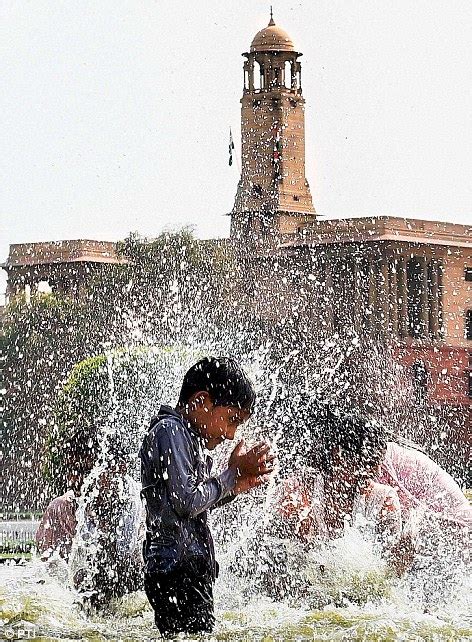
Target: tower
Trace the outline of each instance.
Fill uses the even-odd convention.
[[[274,23],[272,12],[268,26],[257,33],[252,42],[249,53],[245,53],[241,125],[241,149],[242,169],[231,217],[231,236],[243,242],[252,239],[262,242],[278,236],[293,233],[316,218],[308,183],[305,177],[305,148],[304,99],[302,95],[300,53],[296,51],[293,42],[287,33]]]

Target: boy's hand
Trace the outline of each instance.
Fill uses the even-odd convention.
[[[238,493],[243,492],[268,481],[268,477],[274,470],[275,455],[272,453],[270,445],[266,442],[260,442],[246,452],[244,440],[241,440],[234,449],[229,459],[228,467],[237,471],[237,478],[235,492]]]
[[[265,476],[245,477],[241,477],[237,478],[233,491],[235,495],[251,490],[251,489],[262,485],[268,482],[270,478],[270,475],[263,475]]]

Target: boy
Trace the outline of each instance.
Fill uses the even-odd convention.
[[[53,555],[56,551],[60,557],[68,561],[73,539],[76,533],[77,521],[76,516],[77,504],[83,482],[93,468],[95,461],[95,452],[98,447],[95,434],[88,439],[80,431],[67,440],[63,448],[65,477],[63,481],[65,488],[64,494],[53,499],[46,508],[35,536],[37,550],[41,556],[41,559],[46,560]]]
[[[249,380],[235,361],[228,358],[206,358],[193,366],[184,377],[177,408],[162,406],[143,442],[140,452],[143,491],[146,507],[147,534],[143,549],[145,564],[145,591],[155,612],[155,623],[162,635],[168,636],[183,632],[190,633],[211,632],[214,625],[212,588],[217,572],[213,543],[207,522],[207,511],[228,502],[238,494],[265,483],[273,469],[274,456],[267,443],[260,443],[246,452],[241,440],[230,456],[226,470],[218,476],[210,476],[212,458],[204,450],[212,450],[226,439],[233,440],[237,427],[250,417],[255,403],[255,393]]]
[[[74,584],[86,604],[98,609],[106,607],[112,598],[119,597],[142,588],[142,560],[141,543],[144,536],[144,512],[140,496],[140,486],[128,473],[129,456],[125,447],[120,443],[117,435],[112,435],[105,447],[105,462],[101,457],[97,463],[98,471],[83,484],[82,491],[84,499],[79,520],[78,536],[73,543],[70,558]]]

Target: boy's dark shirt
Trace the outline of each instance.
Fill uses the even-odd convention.
[[[216,573],[213,542],[207,522],[207,510],[227,501],[233,497],[232,493],[235,483],[235,472],[229,469],[217,476],[211,477],[212,458],[204,449],[203,438],[177,411],[168,406],[161,406],[158,416],[153,419],[149,431],[143,441],[139,454],[141,465],[142,494],[146,501],[146,517],[147,533],[143,551],[147,573],[164,573],[174,570],[183,562],[190,562],[194,557],[206,558],[213,573]]]

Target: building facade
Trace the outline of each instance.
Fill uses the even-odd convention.
[[[64,241],[17,244],[10,245],[9,255],[5,263],[0,265],[8,274],[6,297],[7,302],[13,297],[25,291],[33,295],[41,284],[46,284],[53,292],[76,297],[80,296],[84,283],[105,266],[124,264],[126,261],[117,255],[116,244],[112,242],[89,240],[66,240]]]
[[[305,175],[304,99],[302,94],[300,54],[287,33],[275,24],[272,15],[268,26],[257,33],[245,58],[241,126],[242,171],[232,212],[231,238],[250,256],[247,267],[249,296],[258,315],[273,320],[289,310],[308,316],[318,316],[327,333],[338,333],[347,327],[362,335],[375,336],[393,345],[399,360],[411,369],[419,399],[463,409],[466,421],[472,422],[472,226],[395,217],[374,217],[354,219],[321,220],[317,217]],[[464,430],[470,440],[471,424]]]
[[[302,91],[300,53],[287,33],[274,23],[272,15],[268,26],[257,33],[244,57],[244,80],[241,104],[241,148],[242,170],[231,215],[231,243],[239,247],[247,265],[247,293],[250,304],[262,318],[269,319],[292,309],[300,310],[300,275],[304,275],[302,297],[308,301],[300,313],[320,317],[328,333],[349,327],[361,334],[379,336],[394,345],[399,360],[410,367],[418,387],[418,395],[432,402],[468,409],[472,410],[472,226],[423,221],[399,217],[379,217],[355,219],[318,220],[305,174],[305,102]],[[28,287],[33,293],[39,282],[47,281],[53,291],[79,296],[84,278],[107,265],[121,264],[113,243],[80,240],[72,241],[11,245],[8,259],[2,266],[8,273],[8,298]]]

